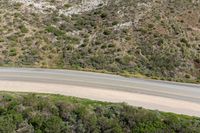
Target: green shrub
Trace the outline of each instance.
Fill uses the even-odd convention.
[[[17,52],[15,48],[11,48],[13,49],[10,49],[9,54],[9,56],[16,56],[17,54]]]
[[[65,34],[64,32],[60,30],[55,27],[52,26],[48,26],[46,29],[47,31],[52,33],[57,36],[61,36]]]
[[[189,132],[199,133],[200,129],[200,118],[179,115],[148,110],[141,108],[132,107],[124,104],[117,104],[107,103],[75,98],[56,95],[38,94],[15,93],[1,92],[0,95],[1,99],[0,104],[2,105],[0,109],[0,133],[25,132],[32,132],[41,133],[45,132],[50,133],[73,132],[94,132],[98,133],[102,132],[117,133],[125,133],[129,132],[144,133],[149,132],[153,133],[162,132],[169,132],[180,133]],[[54,111],[57,110],[57,113]]]
[[[22,33],[28,33],[28,29],[24,26],[26,25],[23,25],[19,26],[19,27]]]

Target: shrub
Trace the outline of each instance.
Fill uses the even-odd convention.
[[[19,26],[19,27],[22,33],[28,33],[28,29],[24,26],[26,25],[23,25]]]
[[[14,48],[10,49],[9,54],[9,56],[16,56],[17,54],[16,50],[17,49]]]
[[[124,104],[116,104],[100,102],[92,101],[84,99],[81,99],[56,95],[39,94],[13,93],[2,92],[0,95],[1,99],[0,104],[3,105],[0,110],[1,115],[0,118],[0,133],[23,132],[35,132],[39,133],[44,132],[52,133],[71,132],[94,132],[98,133],[103,132],[119,133],[134,132],[139,132],[143,133],[150,132],[154,133],[159,132],[191,132],[198,133],[200,129],[200,119],[193,117],[178,115],[156,111],[152,111],[141,108],[132,107]],[[41,102],[45,103],[44,108],[41,109]],[[51,108],[55,108],[60,113],[53,113],[56,111]]]
[[[60,30],[55,27],[51,26],[48,26],[46,29],[47,31],[52,33],[56,36],[61,36],[65,34],[64,32]]]

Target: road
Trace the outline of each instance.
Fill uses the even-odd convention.
[[[97,73],[76,71],[68,70],[57,70],[41,69],[19,68],[0,68],[0,91],[34,92],[60,94],[70,96],[74,96],[78,97],[111,102],[125,102],[131,105],[137,106],[141,106],[145,108],[177,113],[196,116],[200,116],[200,85],[170,82],[129,78],[114,75],[102,74]]]

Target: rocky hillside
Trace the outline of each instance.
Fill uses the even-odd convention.
[[[196,0],[0,0],[0,66],[15,66],[75,69],[98,71],[103,71],[130,76],[148,77],[160,79],[190,82],[200,82],[200,3]]]

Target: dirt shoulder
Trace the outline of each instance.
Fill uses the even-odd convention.
[[[94,88],[76,86],[64,85],[53,84],[25,82],[9,81],[0,81],[0,91],[4,91],[23,92],[29,92],[44,93],[59,94],[67,96],[73,96],[82,98],[86,98],[94,100],[104,101],[111,102],[125,102],[131,105],[135,106],[139,106],[150,109],[154,109],[167,112],[170,112],[195,116],[200,116],[200,104],[184,101],[156,96],[147,95],[134,93],[125,92],[113,90],[109,90]]]

